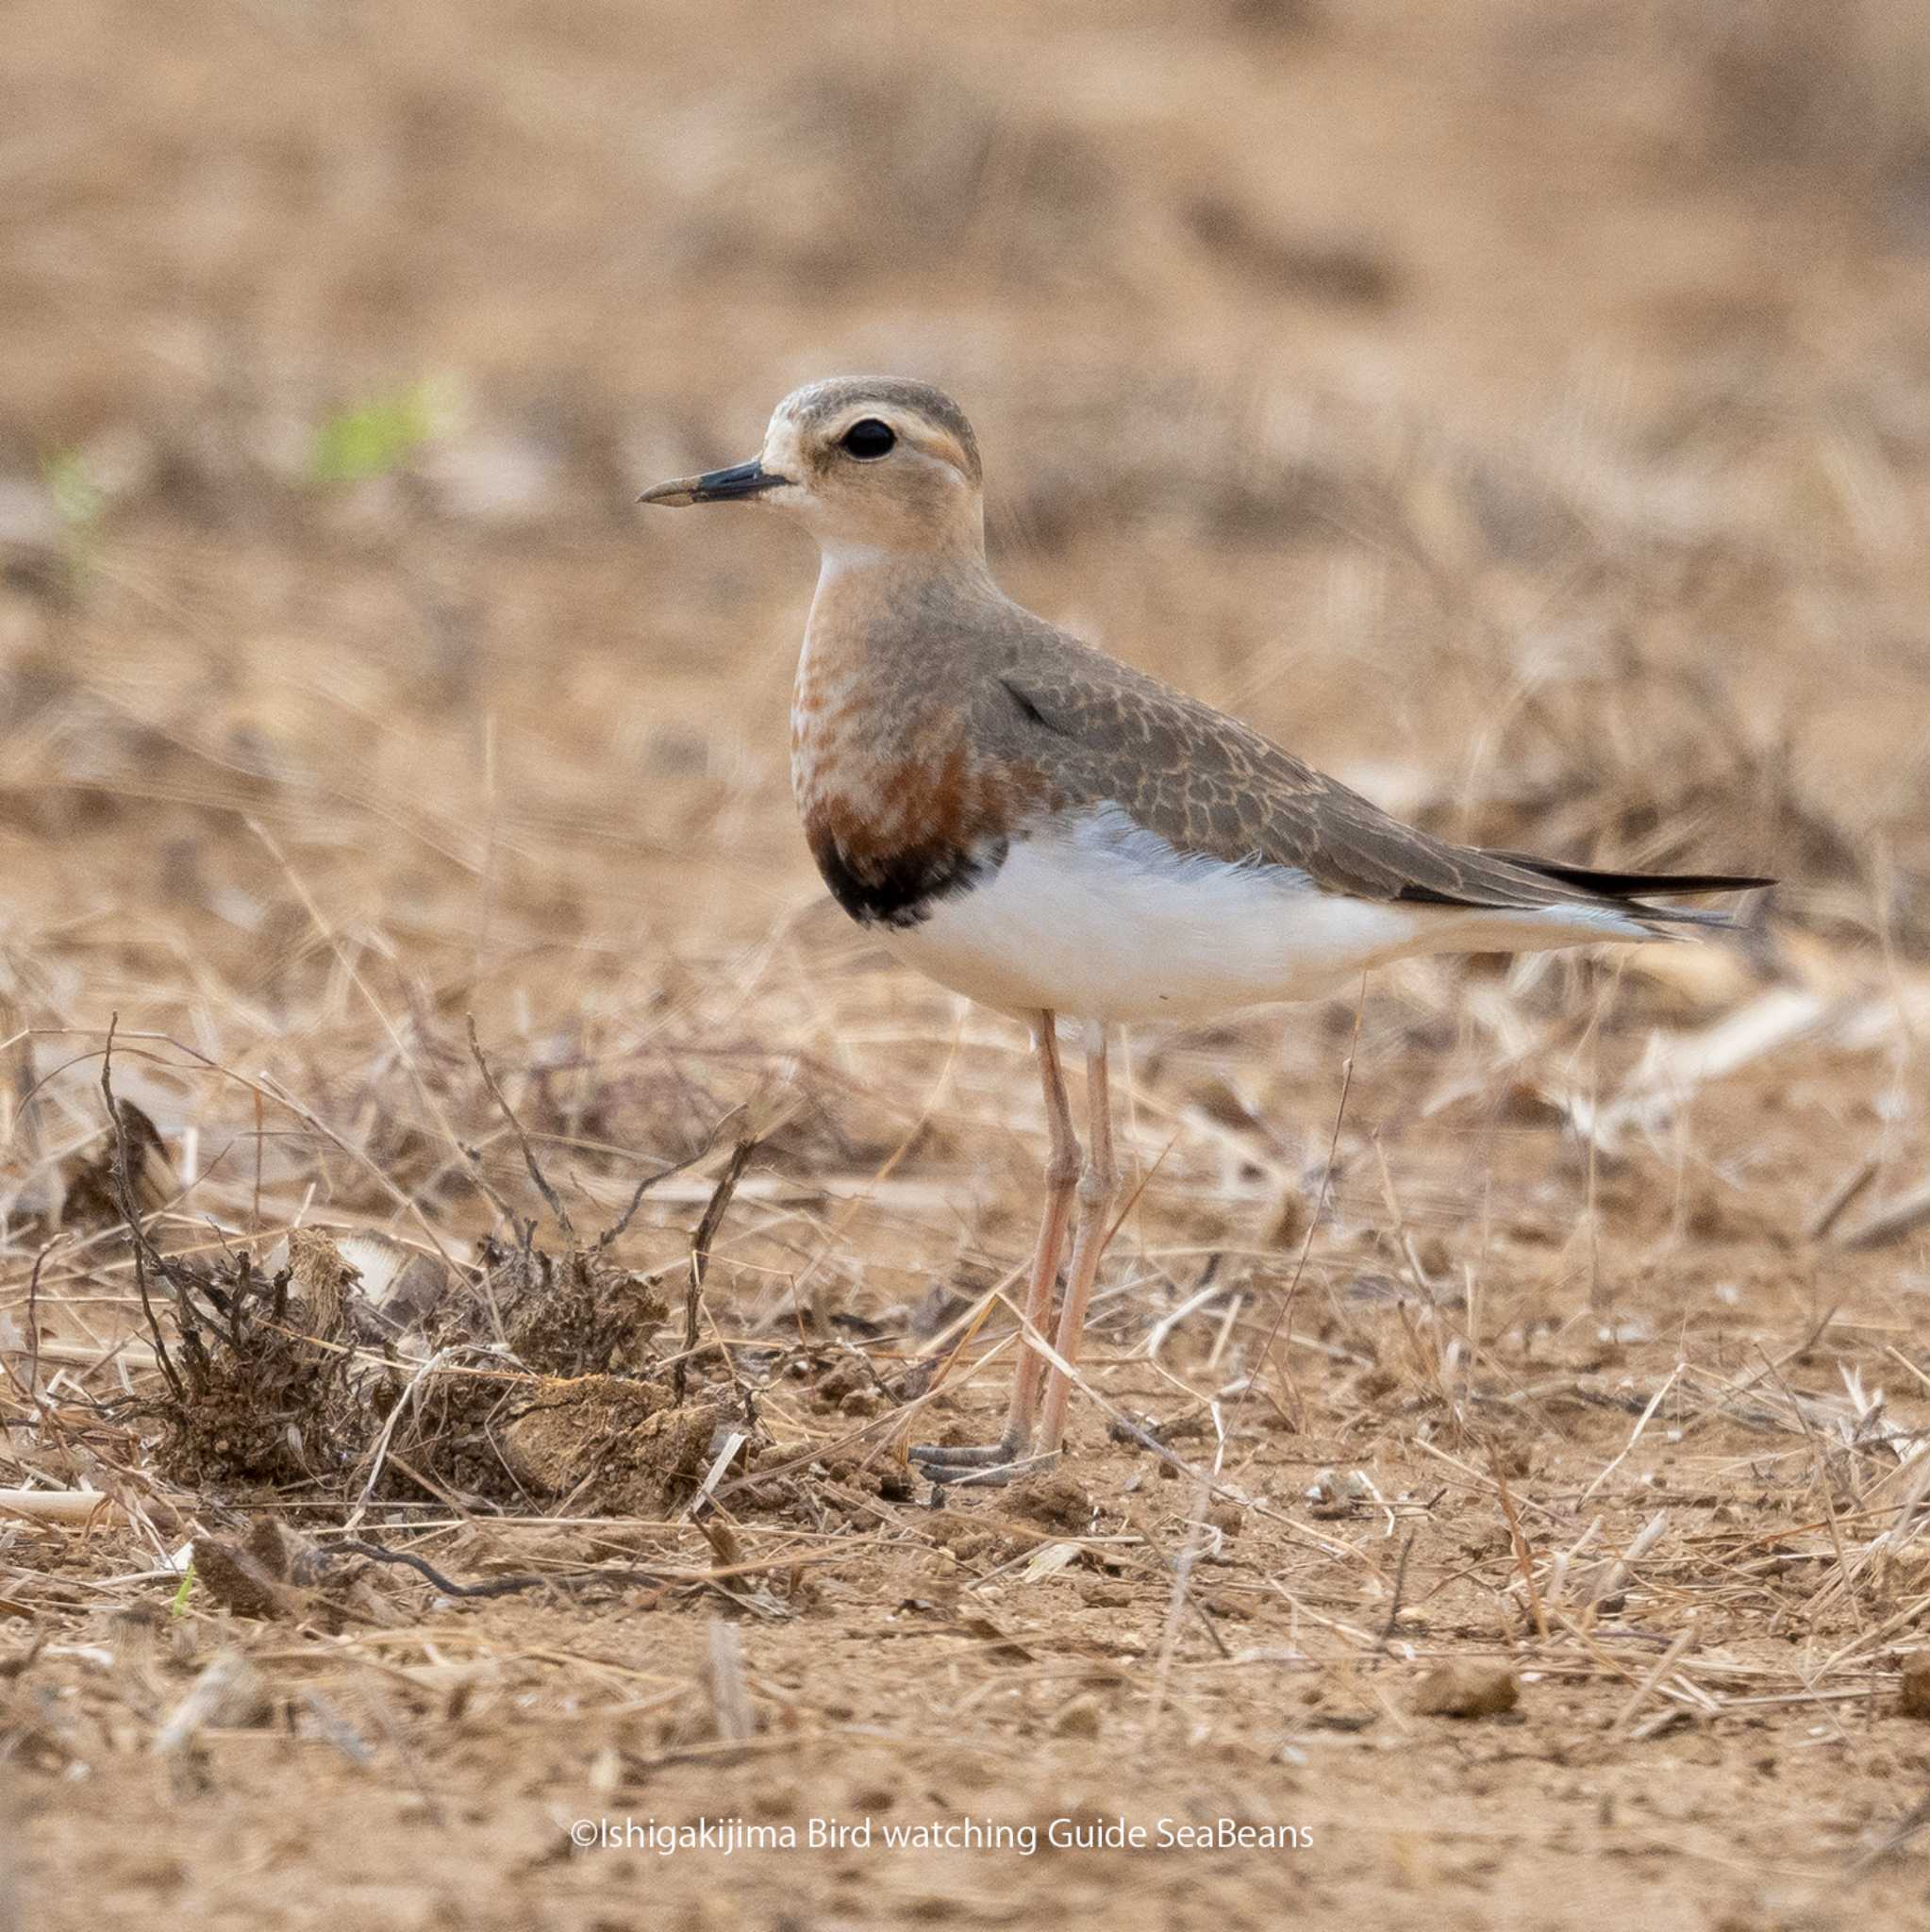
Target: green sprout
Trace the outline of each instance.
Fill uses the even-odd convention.
[[[93,563],[100,522],[107,505],[106,494],[90,471],[85,458],[79,450],[69,447],[49,452],[41,460],[41,475],[60,526],[58,549],[67,592],[77,596],[86,582]]]
[[[195,1573],[191,1562],[171,1600],[170,1615],[177,1619],[186,1615],[189,1598],[195,1580]]]
[[[308,460],[309,480],[322,485],[348,484],[391,475],[441,431],[448,414],[447,399],[439,384],[424,381],[393,394],[378,397],[343,408],[324,421],[315,431]]]
[[[105,494],[90,475],[81,452],[70,448],[55,451],[42,460],[42,478],[61,522],[70,533],[82,536],[97,524],[105,506]]]

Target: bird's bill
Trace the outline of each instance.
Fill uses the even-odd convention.
[[[648,490],[639,499],[641,503],[675,507],[751,498],[788,483],[790,479],[763,468],[760,458],[694,476],[669,481]]]

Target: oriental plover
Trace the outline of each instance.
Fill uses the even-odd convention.
[[[1118,1186],[1110,1123],[1106,1043],[1115,1026],[1331,995],[1377,963],[1415,954],[1523,951],[1668,936],[1686,926],[1729,924],[1723,913],[1651,905],[1655,895],[1747,891],[1770,881],[1727,875],[1618,873],[1449,843],[1406,825],[1239,722],[1087,645],[1009,600],[991,578],[984,547],[980,449],[965,415],[945,393],[917,381],[857,377],[806,386],[778,405],[755,459],[652,489],[641,501],[659,505],[755,504],[789,513],[818,540],[822,562],[793,690],[792,784],[812,856],[837,902],[909,966],[1031,1028],[1050,1126],[1044,1209],[1023,1310],[1028,1331],[1073,1365]],[[1003,1439],[988,1445],[917,1447],[911,1455],[937,1480],[994,1479],[1056,1457],[1065,1437],[1069,1377],[1023,1345]],[[1061,1019],[1083,1034],[1090,1127],[1082,1163],[1057,1045]],[[1047,1327],[1069,1229],[1076,1220],[1057,1326]]]

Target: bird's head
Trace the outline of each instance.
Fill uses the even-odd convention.
[[[981,464],[973,431],[957,404],[935,387],[909,380],[866,377],[836,379],[801,388],[780,403],[770,421],[761,453],[749,462],[656,486],[641,501],[669,506],[748,501],[787,511],[812,532],[828,560],[857,560],[873,554],[983,557]]]

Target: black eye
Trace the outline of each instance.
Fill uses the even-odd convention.
[[[897,438],[890,426],[877,419],[866,418],[852,425],[840,440],[840,445],[848,453],[860,460],[872,460],[884,457],[894,447]]]

